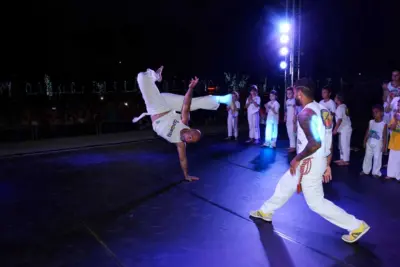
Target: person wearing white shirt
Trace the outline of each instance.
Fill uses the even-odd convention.
[[[400,92],[400,71],[396,70],[395,69],[392,73],[392,81],[388,83],[387,87],[389,91],[394,97],[399,96]]]
[[[322,90],[322,97],[323,99],[318,103],[320,104],[330,111],[331,115],[334,116],[336,111],[336,105],[334,101],[330,98],[331,96],[331,89],[327,86],[325,86]]]
[[[228,134],[227,140],[231,139],[233,135],[236,141],[238,138],[238,117],[240,108],[239,95],[237,92],[233,92],[232,95],[232,104],[228,106],[227,107],[228,116],[227,120]]]
[[[259,112],[261,101],[260,97],[258,95],[258,89],[256,85],[252,85],[251,88],[250,94],[246,101],[246,105],[245,106],[247,110],[247,115],[249,127],[249,140],[246,141],[246,143],[253,143],[258,144],[259,142],[260,137]]]
[[[372,174],[375,178],[379,178],[383,175],[380,170],[382,166],[382,152],[386,150],[387,141],[386,143],[387,133],[387,124],[383,121],[384,108],[380,105],[375,105],[372,110],[374,119],[369,121],[369,126],[365,134],[364,141],[365,154],[361,172],[360,175],[369,175],[372,169]]]
[[[267,116],[266,124],[265,137],[265,141],[263,145],[261,146],[266,147],[275,148],[276,146],[277,139],[278,133],[279,115],[279,111],[280,105],[277,100],[277,93],[274,89],[270,93],[270,101],[265,104],[264,106],[266,110]]]
[[[294,98],[293,88],[291,87],[290,87],[286,89],[286,96],[287,98],[285,108],[285,116],[284,120],[286,124],[287,131],[289,140],[289,152],[295,152],[296,148],[296,133],[295,135],[296,127],[296,102]]]
[[[335,102],[337,105],[336,113],[335,114],[336,120],[336,124],[333,133],[334,135],[339,134],[339,140],[340,160],[334,162],[340,166],[345,166],[349,165],[350,157],[350,146],[352,131],[352,127],[348,109],[347,105],[344,102],[344,98],[341,94],[337,94],[335,98]]]

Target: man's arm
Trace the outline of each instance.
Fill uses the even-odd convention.
[[[181,114],[182,122],[186,125],[188,125],[189,120],[190,116],[190,109],[192,98],[193,90],[194,88],[197,84],[199,79],[196,77],[193,79],[192,79],[189,85],[189,88],[184,97],[184,99]]]
[[[321,146],[321,138],[319,135],[317,127],[315,122],[313,122],[314,119],[318,119],[314,111],[310,109],[304,109],[298,116],[298,121],[300,126],[304,132],[308,142],[306,146],[303,151],[302,151],[295,157],[296,161],[300,162],[300,161],[316,152]]]
[[[185,179],[187,179],[189,177],[188,172],[188,165],[186,153],[186,144],[183,142],[179,142],[181,143],[177,143],[177,147],[179,158],[180,163],[182,170],[184,174]]]

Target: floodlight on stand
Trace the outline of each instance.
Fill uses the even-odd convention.
[[[280,64],[280,68],[282,69],[286,69],[287,68],[287,64],[286,61],[281,61]]]

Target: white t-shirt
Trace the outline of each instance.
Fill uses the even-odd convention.
[[[400,87],[394,87],[392,84],[392,82],[389,82],[387,87],[390,93],[394,93],[396,97],[397,96],[398,96],[400,89]]]
[[[398,102],[400,99],[400,97],[394,97],[393,100],[392,100],[390,105],[391,109],[391,115],[390,119],[392,119],[395,113],[396,115],[398,107]]]
[[[158,135],[166,140],[171,143],[178,143],[182,142],[181,137],[181,130],[190,128],[187,125],[183,124],[181,120],[181,115],[176,113],[175,111],[172,111],[167,114],[154,121],[152,125],[154,130]]]
[[[383,144],[383,134],[385,125],[386,125],[384,121],[378,122],[377,122],[374,120],[370,120],[369,124],[368,143],[368,144],[372,146],[379,145]]]
[[[332,113],[335,113],[336,111],[336,106],[335,102],[331,99],[327,100],[329,101],[322,100],[318,103],[324,106],[326,108]]]
[[[252,102],[248,107],[247,110],[248,114],[253,114],[258,112],[260,108],[260,106],[261,100],[259,96],[257,96],[254,98],[254,102],[256,102],[258,106],[257,108]],[[246,106],[249,102],[249,99],[246,100]]]
[[[267,113],[267,121],[273,120],[274,121],[278,122],[279,120],[279,111],[280,105],[275,99],[274,101],[270,101],[268,102],[264,105],[266,109]],[[271,110],[274,109],[277,114],[276,114]]]
[[[331,154],[331,150],[333,135],[333,118],[332,114],[325,105],[324,105],[320,103],[319,104],[321,111],[321,115],[325,129],[325,140],[326,144],[325,149],[325,156],[329,156]]]
[[[235,101],[235,105],[237,110],[233,113],[231,109],[228,110],[228,116],[233,117],[237,117],[239,113],[240,106],[240,102],[239,101]]]
[[[335,115],[336,120],[336,124],[340,118],[342,121],[339,127],[338,132],[340,132],[344,130],[352,129],[351,125],[351,121],[349,116],[349,112],[347,106],[344,104],[342,104],[337,107]]]
[[[285,110],[286,116],[286,123],[293,123],[294,119],[296,115],[296,102],[294,98],[290,99],[287,99],[286,102]]]
[[[384,117],[383,119],[386,124],[389,124],[390,122],[391,116],[391,112],[384,112]],[[384,106],[384,110],[386,110],[386,108],[387,108],[389,104],[386,102],[385,102],[383,106]]]
[[[321,114],[321,106],[317,102],[313,101],[305,106],[304,109],[308,108],[314,111],[316,115],[310,122],[312,124],[312,128],[316,130],[321,140],[321,147],[315,152],[307,158],[326,158],[327,150],[327,144],[325,139],[326,135],[326,131],[323,120]],[[306,146],[308,142],[307,138],[298,121],[297,124],[298,131],[297,134],[297,153],[303,151]],[[329,148],[330,150],[330,145]]]

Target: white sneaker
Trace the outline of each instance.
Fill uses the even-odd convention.
[[[267,222],[272,222],[272,213],[264,213],[263,211],[259,210],[255,211],[251,211],[250,214],[250,215],[252,218],[256,218],[261,219]]]

